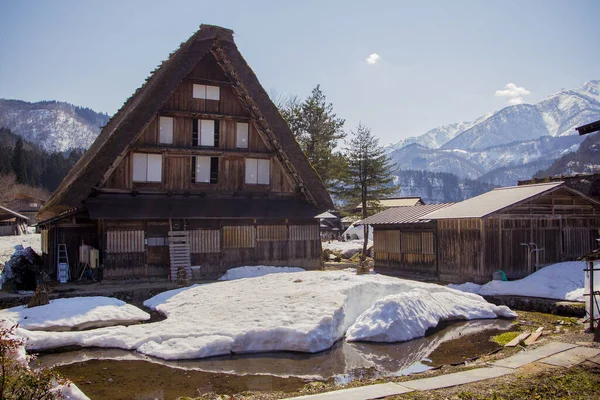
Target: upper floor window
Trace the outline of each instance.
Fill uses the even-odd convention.
[[[220,100],[220,87],[216,86],[205,85],[197,84],[193,84],[193,98],[209,100]]]
[[[38,207],[38,203],[29,203],[29,207],[33,208],[37,208]]]
[[[246,158],[245,163],[245,184],[259,184],[268,185],[270,182],[270,160],[266,159],[260,159]]]
[[[192,183],[209,183],[214,184],[218,183],[219,157],[200,156],[192,157]]]
[[[133,163],[133,182],[161,182],[162,178],[162,155],[160,154],[132,153]]]
[[[161,115],[160,120],[159,139],[159,143],[164,144],[173,144],[173,135],[174,119],[171,117],[162,117]]]
[[[249,124],[247,123],[242,123],[238,122],[237,124],[236,135],[236,148],[248,148],[248,144]]]
[[[192,145],[196,147],[196,146],[200,146],[219,147],[219,127],[220,125],[218,120],[212,120],[194,119],[193,123],[192,140]]]

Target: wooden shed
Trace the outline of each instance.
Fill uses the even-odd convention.
[[[436,249],[437,221],[420,218],[434,211],[453,205],[454,203],[419,205],[390,208],[365,219],[360,223],[370,225],[373,229],[375,272],[396,276],[415,277],[425,279],[436,279],[438,272]]]
[[[573,260],[595,248],[596,239],[600,236],[600,203],[569,187],[560,182],[499,188],[448,207],[433,212],[421,218],[437,222],[437,249],[438,275],[440,280],[459,283],[470,281],[481,283],[491,280],[495,271],[502,270],[512,279],[521,278],[534,272],[535,268],[562,261]]]
[[[27,226],[29,221],[28,217],[10,209],[2,206],[0,206],[0,236],[18,235],[26,233]]]
[[[41,220],[44,258],[50,272],[56,270],[58,244],[66,244],[71,264],[76,263],[77,247],[83,243],[99,248],[105,278],[141,277],[172,278],[180,270],[195,278],[217,277],[231,267],[262,264],[320,268],[321,250],[318,220],[314,216],[333,207],[332,201],[321,180],[301,150],[288,126],[235,45],[232,30],[203,24],[199,30],[164,61],[112,118],[89,149],[68,174],[39,214]]]

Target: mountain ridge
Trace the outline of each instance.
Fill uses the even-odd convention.
[[[51,152],[64,152],[74,149],[87,149],[95,139],[103,126],[108,122],[109,116],[105,113],[99,113],[89,108],[77,106],[67,102],[51,101],[28,102],[21,100],[0,98],[0,127],[7,128],[27,140],[36,143],[45,150]]]

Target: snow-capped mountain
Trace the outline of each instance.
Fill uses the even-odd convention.
[[[105,125],[109,119],[108,114],[99,113],[87,108],[78,107],[68,103],[52,101],[44,101],[33,103],[17,100],[0,99],[0,127],[8,128],[17,134],[50,152],[57,151],[65,151],[76,148],[88,148],[100,132],[101,127]]]
[[[523,104],[510,106],[491,114],[486,114],[472,123],[451,124],[431,130],[418,137],[408,139],[390,146],[390,156],[397,164],[400,170],[421,170],[435,172],[446,172],[456,174],[459,178],[478,179],[482,181],[499,185],[513,185],[520,179],[528,179],[539,170],[547,168],[554,160],[568,153],[576,151],[584,138],[578,136],[575,127],[600,119],[600,81],[595,79],[574,90],[564,89],[535,104]]]

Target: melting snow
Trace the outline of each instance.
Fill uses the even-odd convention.
[[[572,301],[584,301],[584,274],[585,262],[571,261],[549,265],[522,279],[513,281],[501,281],[497,280],[491,281],[484,285],[480,285],[470,282],[458,285],[452,284],[448,285],[449,287],[467,292],[476,293],[480,295],[512,295],[547,298]]]
[[[109,347],[133,350],[165,359],[191,359],[224,354],[275,351],[317,352],[327,349],[344,336],[349,328],[354,341],[360,339],[357,333],[362,324],[375,324],[374,318],[382,318],[376,312],[368,311],[378,300],[389,302],[386,296],[405,294],[392,299],[396,302],[395,309],[412,308],[414,300],[424,294],[434,295],[435,301],[444,301],[446,308],[432,305],[415,308],[406,324],[416,335],[420,328],[411,327],[430,324],[431,319],[458,318],[490,318],[492,312],[500,316],[515,316],[507,307],[493,307],[479,296],[458,291],[443,286],[376,275],[356,275],[341,271],[318,271],[266,275],[250,279],[243,279],[196,286],[162,296],[160,302],[150,298],[145,304],[166,315],[167,320],[147,324],[102,328],[78,332],[48,332],[19,329],[18,334],[26,339],[26,347],[32,351],[74,345],[89,347]],[[386,339],[393,337],[397,328],[391,318]],[[456,302],[456,308],[449,312],[448,301]],[[380,328],[379,333],[386,335],[385,328]],[[375,308],[382,309],[388,307],[377,304]]]
[[[21,328],[29,330],[57,330],[86,329],[92,327],[129,324],[149,319],[150,315],[136,307],[114,298],[94,296],[90,297],[67,298],[52,300],[46,305],[30,308],[19,306],[4,310],[0,310],[0,320],[6,320],[16,324]]]
[[[304,272],[305,270],[301,268],[295,267],[287,267],[265,266],[246,266],[242,267],[234,268],[228,270],[224,275],[219,278],[220,281],[224,281],[248,278],[258,277],[274,273]]]

